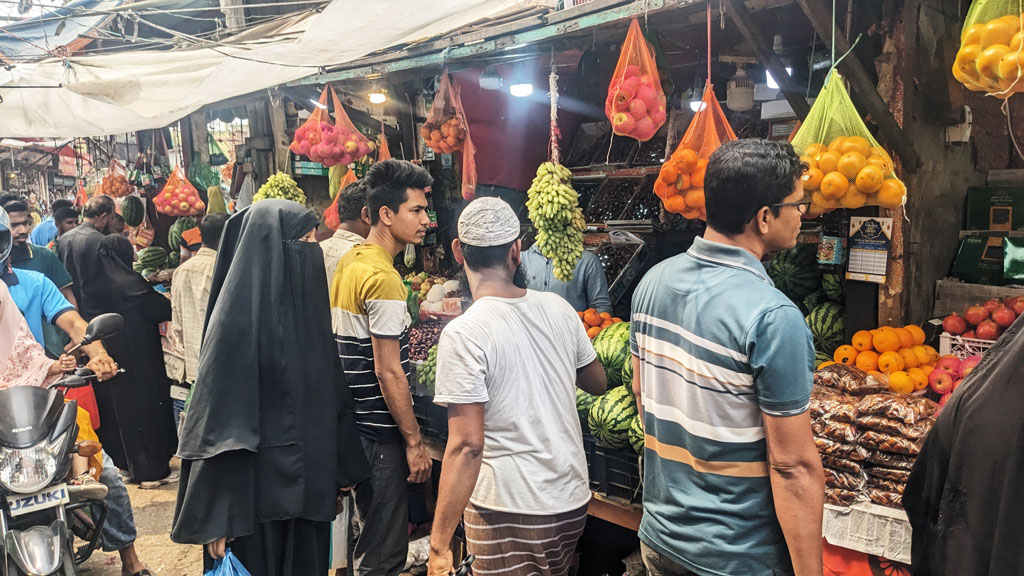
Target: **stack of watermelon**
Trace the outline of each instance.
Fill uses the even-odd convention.
[[[594,339],[594,346],[599,360],[605,369],[609,389],[603,396],[594,396],[577,389],[577,408],[581,421],[588,426],[598,445],[606,448],[619,449],[632,447],[639,453],[643,447],[643,436],[637,409],[636,399],[632,391],[632,365],[629,347],[630,323],[621,322],[608,327]]]
[[[767,270],[776,287],[794,302],[805,315],[805,319],[814,336],[815,350],[823,357],[831,358],[835,350],[843,342],[844,330],[845,276],[841,273],[822,273],[818,267],[817,244],[799,244],[796,248],[778,253],[769,265]]]
[[[133,265],[133,269],[142,275],[147,277],[160,271],[167,267],[168,259],[167,251],[160,247],[156,246],[151,246],[138,251],[138,261]]]

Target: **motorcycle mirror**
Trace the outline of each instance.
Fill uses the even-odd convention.
[[[75,448],[78,455],[87,458],[99,453],[101,449],[101,443],[94,441],[88,440],[77,443]]]
[[[80,345],[84,345],[116,335],[124,328],[124,321],[123,317],[115,313],[108,313],[97,316],[89,323],[85,335]]]

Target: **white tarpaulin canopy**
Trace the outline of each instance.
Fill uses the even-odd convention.
[[[272,23],[273,36],[264,36],[259,26],[212,47],[136,51],[19,65],[8,71],[0,71],[0,137],[49,137],[100,136],[163,127],[207,105],[316,74],[321,67],[339,66],[385,48],[449,32],[512,7],[515,0],[435,0],[424,6],[409,0],[334,0],[323,12],[299,17],[285,25]]]

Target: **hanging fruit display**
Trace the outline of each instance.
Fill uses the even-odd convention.
[[[554,267],[554,276],[561,281],[567,282],[572,280],[583,251],[583,232],[586,228],[586,223],[578,203],[578,195],[571,185],[572,174],[566,167],[550,162],[545,162],[540,166],[528,192],[527,206],[529,210],[529,218],[537,229],[536,244],[543,255],[552,260]]]
[[[129,182],[126,176],[119,173],[108,173],[102,180],[100,184],[99,194],[119,198],[128,196],[134,191],[134,187]]]
[[[306,201],[305,195],[294,180],[287,173],[279,172],[268,178],[267,182],[261,186],[257,192],[253,197],[253,202],[259,201],[271,198],[290,200],[304,205]]]
[[[174,216],[180,216],[200,214],[205,211],[206,204],[202,201],[196,188],[189,182],[180,166],[175,166],[165,186],[157,195],[152,198],[157,210],[161,213]]]
[[[634,138],[642,142],[650,140],[667,119],[666,101],[656,64],[655,57],[641,31],[636,17],[631,22],[616,68],[609,86],[605,106],[605,114],[611,124],[614,134]]]

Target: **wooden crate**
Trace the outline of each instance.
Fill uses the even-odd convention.
[[[936,282],[935,301],[933,312],[933,317],[943,317],[955,312],[962,315],[968,307],[974,304],[983,303],[993,298],[1001,300],[1008,296],[1024,296],[1024,287],[1018,286],[991,286],[966,283],[951,279],[944,279]]]

